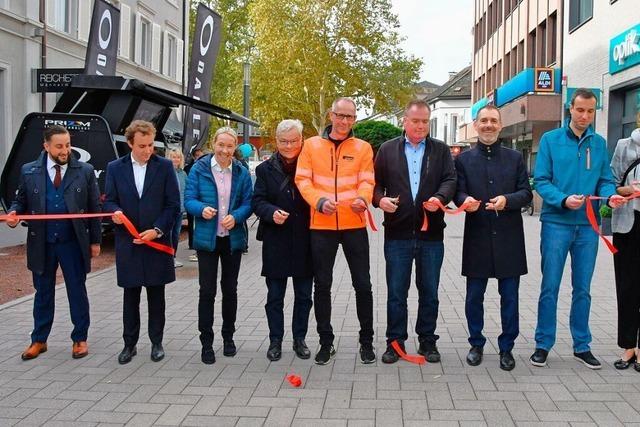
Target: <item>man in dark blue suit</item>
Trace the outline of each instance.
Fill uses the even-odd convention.
[[[34,319],[34,328],[31,334],[31,344],[22,354],[22,360],[31,360],[47,350],[47,341],[53,322],[55,307],[55,284],[58,265],[62,268],[74,328],[71,334],[73,358],[82,358],[88,354],[87,337],[90,322],[89,305],[85,283],[86,275],[91,270],[91,258],[99,255],[101,238],[100,219],[82,219],[43,221],[29,221],[27,242],[27,266],[32,272],[35,291],[33,315]],[[9,214],[47,214],[92,213],[100,212],[99,191],[93,167],[88,164],[77,161],[71,154],[70,134],[63,126],[52,126],[44,131],[44,151],[38,159],[23,166],[15,199],[9,210]],[[16,227],[18,219],[6,221],[10,227]]]
[[[520,152],[501,146],[498,137],[502,128],[500,112],[495,106],[489,105],[478,110],[474,125],[479,137],[474,148],[459,155],[455,162],[458,186],[454,201],[459,206],[467,202],[462,259],[462,275],[467,277],[465,311],[470,336],[469,341],[471,348],[466,359],[468,365],[477,366],[482,362],[483,350],[486,340],[482,333],[484,322],[483,304],[488,278],[497,278],[500,298],[502,333],[497,339],[500,353],[499,365],[502,370],[510,371],[516,366],[512,352],[514,342],[519,333],[518,291],[520,276],[527,273],[527,265],[521,208],[531,201],[532,195],[523,158]]]
[[[156,130],[152,123],[136,119],[124,131],[131,153],[108,164],[106,178],[106,197],[104,208],[105,212],[114,212],[113,221],[117,226],[115,232],[115,241],[117,276],[118,285],[124,288],[123,308],[124,348],[117,358],[120,364],[127,364],[137,353],[136,347],[140,329],[140,314],[139,307],[142,286],[146,288],[148,307],[148,332],[152,344],[151,359],[156,362],[162,360],[165,354],[162,343],[165,320],[165,284],[175,281],[175,271],[172,255],[147,246],[143,241],[155,241],[171,248],[173,226],[180,209],[180,197],[178,184],[171,160],[154,155],[154,141]],[[121,213],[129,218],[140,234],[140,239],[134,239],[122,225]]]

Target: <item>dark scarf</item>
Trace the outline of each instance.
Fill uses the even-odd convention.
[[[277,156],[283,171],[283,172],[291,178],[293,178],[295,174],[297,165],[298,158],[296,156],[296,158],[293,162],[289,163],[285,161],[283,157],[278,152]]]

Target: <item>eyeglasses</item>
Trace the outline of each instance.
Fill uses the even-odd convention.
[[[356,117],[355,115],[351,115],[339,113],[336,113],[332,111],[331,113],[335,116],[335,118],[341,121],[346,119],[348,121],[355,121]]]
[[[295,145],[300,143],[302,141],[299,139],[291,140],[287,140],[277,139],[277,144],[283,146],[295,146]]]

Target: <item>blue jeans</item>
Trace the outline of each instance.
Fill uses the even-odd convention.
[[[590,286],[596,259],[598,247],[598,236],[589,225],[567,225],[543,222],[541,232],[542,277],[541,290],[538,305],[538,320],[535,334],[536,348],[549,351],[555,343],[556,335],[558,294],[567,255],[571,253],[571,271],[572,297],[570,315],[570,329],[573,340],[574,352],[580,353],[590,350],[591,335],[589,327],[589,318],[591,301]]]
[[[309,317],[312,304],[313,277],[292,277],[294,296],[292,323],[292,336],[294,340],[304,340],[307,334]],[[274,278],[266,277],[266,282],[268,290],[265,309],[269,326],[269,336],[271,343],[275,340],[282,340],[284,335],[284,301],[287,285],[287,278]]]
[[[504,278],[498,279],[498,289],[500,296],[500,305],[502,332],[498,339],[498,343],[500,352],[505,352],[513,350],[514,342],[519,333],[519,325],[518,292],[520,277],[516,277]],[[486,340],[482,333],[484,322],[484,312],[483,303],[488,280],[487,278],[475,278],[467,277],[467,289],[465,305],[465,312],[467,320],[469,332],[469,342],[471,346],[484,347]]]
[[[444,246],[442,241],[426,241],[417,239],[409,240],[392,240],[386,239],[384,243],[384,252],[386,263],[386,277],[388,293],[387,306],[387,326],[386,335],[388,344],[395,340],[404,342],[408,337],[407,330],[408,318],[407,301],[410,284],[412,267],[415,259],[416,269],[416,284],[419,296],[418,307],[418,313],[415,330],[421,343],[435,344],[439,336],[435,334],[439,303],[438,296],[439,279],[444,253]]]

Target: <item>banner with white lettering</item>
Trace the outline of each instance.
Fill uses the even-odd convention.
[[[196,24],[192,44],[191,57],[188,75],[187,90],[187,96],[207,102],[211,101],[210,96],[211,83],[220,45],[222,20],[219,14],[199,2],[197,11]],[[204,146],[208,132],[209,122],[209,115],[188,107],[185,109],[184,124],[184,135],[183,152],[187,158],[193,146]]]
[[[85,61],[84,74],[97,75],[115,75],[119,34],[120,17],[120,13],[119,9],[103,0],[95,0],[94,5]]]

